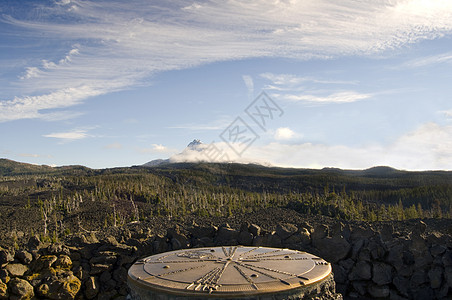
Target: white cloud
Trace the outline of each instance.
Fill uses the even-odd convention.
[[[287,127],[282,127],[277,129],[274,136],[276,140],[289,140],[295,137],[296,137],[296,133],[289,128]]]
[[[153,144],[152,147],[153,145],[153,150],[157,152],[167,152],[168,150],[168,148],[167,147],[160,144]]]
[[[372,94],[360,93],[353,91],[342,91],[344,92],[339,92],[324,96],[311,95],[307,94],[292,94],[288,93],[284,94],[274,93],[271,94],[272,97],[284,100],[296,102],[303,101],[303,102],[320,103],[350,103],[370,98],[372,97]]]
[[[24,119],[39,118],[44,119],[48,118],[51,119],[61,115],[64,112],[47,112],[43,113],[40,111],[45,110],[61,108],[78,104],[83,100],[90,97],[99,95],[103,93],[103,91],[94,89],[92,86],[88,86],[82,86],[57,90],[49,94],[37,96],[31,96],[19,98],[9,101],[4,101],[0,102],[0,122],[4,122],[19,119]]]
[[[44,7],[36,6],[41,16],[36,19],[18,19],[3,13],[0,22],[30,30],[17,32],[21,37],[50,36],[61,45],[73,45],[58,59],[40,57],[41,65],[26,66],[20,80],[12,85],[17,89],[17,97],[13,100],[0,100],[0,121],[43,117],[42,110],[73,106],[90,97],[124,89],[144,83],[148,77],[157,72],[187,68],[211,62],[257,57],[282,57],[299,59],[324,58],[348,55],[372,55],[424,40],[437,38],[452,33],[452,1],[403,0],[383,1],[363,0],[351,1],[283,1],[262,0],[247,2],[232,0],[225,1],[215,0],[187,5],[186,1],[162,2],[151,3],[142,0],[128,1],[74,1],[62,0],[56,5]],[[335,95],[333,101],[347,102],[363,98],[359,95]],[[319,97],[309,101],[331,101],[331,98]],[[64,97],[53,97],[63,92]],[[62,19],[67,20],[66,24],[61,23]]]
[[[358,147],[354,147],[343,145],[334,145],[307,143],[297,144],[290,144],[275,142],[264,145],[253,145],[246,150],[241,157],[237,156],[232,149],[224,143],[215,143],[210,145],[211,149],[216,148],[217,152],[207,151],[209,145],[204,145],[202,151],[185,151],[170,158],[173,162],[194,161],[257,163],[276,166],[309,168],[336,167],[347,169],[365,169],[373,166],[386,165],[400,169],[415,170],[452,170],[452,126],[441,126],[435,123],[426,123],[415,130],[398,138],[394,143],[387,145],[366,145]]]
[[[60,139],[64,141],[71,141],[83,139],[87,138],[92,136],[87,133],[87,130],[73,130],[75,131],[65,132],[52,133],[45,135],[43,135],[44,137]]]
[[[177,150],[170,148],[161,144],[152,144],[152,147],[148,148],[142,148],[138,149],[139,152],[144,154],[151,153],[162,153],[171,155],[177,152]]]
[[[362,93],[351,90],[345,90],[333,91],[328,94],[325,91],[325,86],[329,89],[331,89],[331,85],[356,85],[356,82],[352,81],[339,81],[311,78],[313,77],[302,77],[290,74],[282,74],[264,73],[259,76],[272,82],[270,84],[265,86],[265,89],[273,91],[272,96],[279,99],[296,102],[301,101],[319,103],[350,103],[366,99],[372,97],[373,95],[369,93]]]

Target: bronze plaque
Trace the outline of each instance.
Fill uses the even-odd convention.
[[[167,252],[147,257],[136,262],[129,270],[129,282],[134,285],[157,292],[177,295],[211,297],[237,297],[250,296],[268,293],[278,293],[304,287],[323,280],[331,274],[331,265],[324,260],[311,254],[295,250],[261,247],[227,246],[189,249]]]

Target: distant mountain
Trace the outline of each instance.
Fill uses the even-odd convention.
[[[385,166],[376,166],[362,171],[367,175],[369,175],[384,176],[390,174],[399,173],[403,171],[400,171],[391,167]]]
[[[153,160],[142,165],[142,166],[146,167],[150,167],[159,166],[161,165],[170,163],[169,159],[157,159]]]
[[[16,162],[8,159],[0,159],[0,175],[3,176],[20,175],[40,173],[49,173],[55,170],[50,166],[38,165]]]
[[[186,148],[190,150],[202,151],[202,147],[200,147],[204,144],[198,139],[194,139],[193,141],[188,144]]]
[[[188,151],[202,151],[203,149],[203,143],[198,139],[194,139],[193,141],[189,143],[186,147],[180,154],[181,154]],[[144,164],[141,166],[147,167],[151,167],[160,166],[165,164],[169,164],[171,163],[170,159],[155,159]]]
[[[15,176],[19,175],[42,174],[86,174],[94,171],[89,168],[82,166],[75,165],[73,166],[51,167],[46,165],[37,165],[25,163],[18,162],[7,159],[0,159],[0,176]]]

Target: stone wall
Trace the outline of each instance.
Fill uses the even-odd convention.
[[[358,224],[345,224],[338,222],[327,225],[321,223],[279,224],[271,231],[264,230],[258,225],[245,223],[239,228],[232,228],[225,224],[221,226],[201,226],[195,225],[184,228],[176,225],[159,235],[143,229],[123,228],[114,235],[108,235],[101,239],[95,233],[75,236],[63,244],[44,244],[35,237],[30,239],[24,250],[0,249],[0,299],[31,299],[32,297],[46,299],[125,299],[128,293],[127,282],[127,270],[138,258],[171,250],[193,247],[204,247],[220,245],[235,245],[281,247],[305,251],[319,256],[332,263],[337,290],[343,294],[345,299],[368,299],[379,298],[402,299],[450,299],[452,295],[452,243],[449,235],[428,231],[425,222],[410,223],[409,231],[397,231],[391,223],[372,225],[364,223]]]

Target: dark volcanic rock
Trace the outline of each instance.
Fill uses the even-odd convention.
[[[34,294],[34,290],[32,285],[28,282],[25,280],[17,278],[14,278],[9,281],[8,285],[8,289],[11,295],[11,299],[29,299],[33,298]]]
[[[335,236],[337,237],[329,237],[321,239],[313,239],[313,246],[318,249],[321,254],[323,258],[332,263],[335,263],[342,259],[344,259],[350,251],[351,245],[342,237]]]

